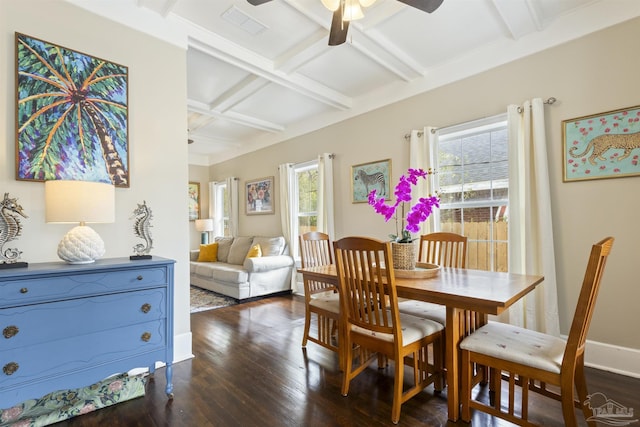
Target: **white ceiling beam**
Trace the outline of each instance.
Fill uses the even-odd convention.
[[[301,42],[294,46],[279,57],[275,59],[274,64],[276,69],[289,74],[297,70],[309,62],[317,58],[327,52],[328,48],[327,40],[328,36],[326,30],[318,30]]]
[[[493,3],[499,15],[513,39],[517,40],[526,35],[533,32],[543,30],[539,11],[535,5],[529,0],[493,0]]]
[[[378,37],[373,37],[363,32],[359,29],[364,27],[357,21],[352,21],[349,26],[347,43],[353,40],[353,46],[366,56],[381,66],[405,81],[410,81],[415,78],[424,75],[424,71],[415,60],[411,59],[408,55],[398,55],[400,49]],[[329,31],[331,23],[325,16],[319,16],[311,7],[296,0],[283,0],[283,2],[301,14]],[[385,20],[403,9],[392,6],[379,5],[379,7],[371,8],[374,22]],[[368,18],[368,10],[365,10],[365,24]],[[325,42],[327,46],[328,33],[325,33]],[[374,14],[376,8],[381,9]]]
[[[218,120],[217,118],[212,116],[203,114],[198,112],[188,112],[188,127],[189,133],[194,132],[201,128],[209,125]]]
[[[255,94],[270,83],[268,80],[259,77],[255,75],[249,75],[211,102],[209,104],[210,109],[218,111],[223,113],[229,110],[239,103]]]
[[[286,129],[284,126],[264,120],[231,111],[221,112],[211,109],[207,104],[191,100],[187,100],[187,105],[190,110],[206,115],[249,127],[270,132],[280,132]]]
[[[176,5],[178,0],[138,0],[137,2],[139,7],[145,7],[150,9],[160,14],[164,19],[172,12]]]
[[[312,79],[301,75],[290,75],[280,70],[275,69],[273,62],[262,56],[243,48],[236,44],[204,29],[191,24],[189,31],[189,46],[237,67],[309,97],[338,109],[343,110],[351,108],[353,102],[351,98]],[[184,25],[190,25],[186,21]]]

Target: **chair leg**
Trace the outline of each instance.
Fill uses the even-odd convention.
[[[342,387],[341,392],[342,396],[347,396],[352,375],[353,365],[353,351],[351,341],[345,336],[344,342],[339,345],[344,344],[344,348],[339,350],[339,357],[341,360],[343,371],[343,376]]]
[[[461,358],[462,370],[461,368],[462,381],[460,393],[460,398],[462,405],[461,420],[468,423],[471,421],[470,405],[472,381],[472,365],[470,361],[470,351],[462,351]]]
[[[577,420],[575,415],[574,398],[574,377],[571,378],[563,379],[560,389],[561,391],[561,400],[564,422],[566,427],[572,427],[577,426]]]
[[[310,312],[307,307],[305,311],[305,322],[303,338],[302,343],[302,347],[306,347],[307,342],[309,335],[310,328],[311,316]]]
[[[576,389],[578,397],[585,419],[587,419],[593,415],[588,406],[584,404],[587,399],[588,393],[584,369],[584,354],[580,355],[576,361],[575,384]],[[591,427],[596,427],[596,421],[589,421],[588,424]]]
[[[403,386],[404,364],[403,360],[399,357],[395,359],[394,367],[395,365],[394,380],[394,387],[392,409],[392,417],[391,417],[393,424],[398,424],[400,416],[402,402]]]

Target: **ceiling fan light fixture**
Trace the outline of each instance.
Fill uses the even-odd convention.
[[[322,4],[329,10],[333,12],[337,10],[340,6],[340,0],[321,0]]]
[[[364,18],[364,16],[359,0],[345,0],[344,6],[343,17],[343,21],[352,21]]]

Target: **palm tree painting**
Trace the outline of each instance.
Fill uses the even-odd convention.
[[[128,68],[18,33],[16,33],[17,120],[16,141],[16,179],[40,181],[62,179],[107,182],[119,187],[129,187],[128,156]]]

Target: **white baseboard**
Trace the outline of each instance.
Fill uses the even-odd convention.
[[[587,366],[631,377],[640,378],[640,350],[587,340],[585,352],[585,366]]]

